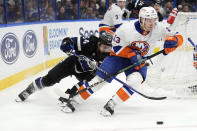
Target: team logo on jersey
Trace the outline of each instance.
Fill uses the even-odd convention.
[[[13,34],[13,33],[10,33],[6,34],[3,38],[1,42],[0,48],[1,52],[1,56],[4,62],[8,64],[12,64],[15,63],[18,58],[19,54],[19,43],[17,38],[16,35]]]
[[[137,50],[141,52],[139,53],[143,56],[144,56],[148,53],[149,49],[149,44],[145,41],[135,41],[131,43],[131,47],[132,49],[136,49]]]
[[[23,49],[25,56],[29,57],[29,58],[33,57],[36,52],[37,48],[37,39],[35,34],[32,30],[28,30],[24,35],[23,40]]]

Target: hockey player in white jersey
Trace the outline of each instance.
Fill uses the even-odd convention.
[[[123,12],[125,8],[126,2],[126,0],[117,0],[117,3],[112,4],[108,9],[104,16],[104,18],[99,25],[99,31],[101,35],[103,31],[104,32],[107,31],[109,33],[113,35],[116,29],[117,28],[123,23],[122,20],[122,16],[124,12]]]
[[[137,90],[146,79],[147,69],[146,63],[139,63],[137,62],[143,57],[148,56],[152,54],[157,41],[162,39],[164,42],[163,47],[164,51],[163,56],[167,55],[172,52],[178,47],[182,45],[183,41],[183,37],[179,34],[176,34],[165,28],[162,23],[158,22],[158,18],[157,13],[153,7],[143,7],[139,13],[139,18],[137,21],[127,22],[123,24],[118,28],[114,34],[112,44],[112,48],[110,56],[108,56],[100,66],[102,70],[112,75],[120,70],[133,64],[133,63],[138,63],[136,66],[125,71],[126,79],[126,84],[127,84]],[[132,90],[126,90],[123,85],[112,97],[105,105],[101,112],[102,116],[111,116],[114,112],[114,108],[121,103],[125,102],[132,96],[133,92]],[[107,81],[97,85],[92,88],[85,91],[73,97],[71,101],[69,101],[63,110],[65,112],[71,112],[75,111],[76,106],[84,101],[90,97],[93,93],[97,91],[101,88],[108,82],[110,83],[113,79],[108,79]],[[108,76],[100,71],[97,70],[96,75],[92,80],[86,83],[79,87],[79,91],[102,80],[107,78]]]
[[[124,18],[129,19],[130,15],[131,14],[133,9],[137,11],[139,11],[142,7],[146,7],[149,5],[140,0],[131,0],[125,7],[126,3],[126,0],[117,0],[117,3],[115,3],[110,6],[105,14],[103,19],[99,25],[99,29],[100,35],[101,33],[106,31],[111,34],[113,35],[115,31],[123,22],[122,18]]]

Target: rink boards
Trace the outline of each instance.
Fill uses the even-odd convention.
[[[25,25],[20,24],[15,26],[14,25],[2,27],[0,27],[1,31],[0,32],[0,66],[1,64],[0,73],[0,90],[8,87],[22,80],[43,70],[49,67],[53,66],[61,60],[67,56],[59,49],[62,39],[66,37],[75,37],[82,36],[87,37],[92,34],[99,36],[98,35],[98,27],[99,21],[71,21],[67,22],[63,22],[52,22],[37,24],[39,23],[29,24],[23,24]]]
[[[1,64],[0,73],[0,90],[8,87],[16,83],[45,69],[53,66],[61,60],[65,58],[66,54],[59,50],[62,39],[66,37],[75,37],[82,36],[87,37],[93,34],[94,35],[98,36],[98,26],[100,22],[98,19],[93,21],[71,21],[53,22],[43,23],[23,24],[4,26],[5,27],[0,26],[1,31],[0,32],[0,66]],[[193,41],[197,41],[197,39],[194,35],[197,33],[197,30],[189,31],[196,28],[196,19],[192,20],[186,24],[181,25],[177,24],[176,26],[176,30],[183,34],[184,38],[184,43],[188,45],[187,37],[191,37]],[[183,26],[189,26],[190,30],[186,30]],[[192,49],[190,45],[188,49]],[[180,48],[186,48],[185,47]]]

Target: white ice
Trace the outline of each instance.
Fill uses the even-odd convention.
[[[116,107],[114,116],[110,117],[104,117],[99,114],[103,106],[119,88],[120,84],[116,82],[109,84],[103,88],[84,103],[79,106],[74,113],[70,114],[63,113],[57,103],[58,96],[54,92],[54,88],[59,88],[63,91],[75,84],[78,81],[73,77],[69,77],[63,80],[58,84],[52,87],[46,88],[30,96],[28,100],[22,103],[18,103],[14,101],[18,94],[27,87],[30,82],[39,76],[43,75],[46,72],[38,74],[19,83],[9,88],[0,91],[0,131],[197,131],[197,99],[170,99],[154,101],[155,100],[149,100],[142,97],[137,94],[135,94],[126,102]],[[158,121],[162,121],[165,123],[161,125],[155,124]],[[120,76],[121,80],[125,77]]]

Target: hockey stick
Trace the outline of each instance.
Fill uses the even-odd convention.
[[[134,64],[123,69],[113,75],[110,74],[106,72],[97,66],[96,65],[97,70],[98,70],[107,75],[108,77],[102,81],[102,82],[107,80],[108,79],[112,78],[119,82],[120,83],[124,85],[123,87],[128,91],[132,91],[148,99],[157,100],[162,100],[168,98],[166,97],[151,97],[144,94],[138,91],[127,84],[119,79],[115,77],[116,75],[125,71],[137,65],[138,65],[138,63],[142,63],[149,59],[151,59],[151,58],[156,56],[164,52],[164,50],[162,50],[154,54],[143,59],[142,59],[137,63],[134,63]],[[78,94],[83,92],[84,91],[86,90],[81,91],[83,90],[80,90],[80,91],[73,95],[72,97]],[[73,52],[70,52],[74,55],[78,57],[80,57],[79,55]],[[100,83],[102,83],[100,82],[98,83],[96,83],[90,87],[88,89]],[[90,60],[90,59],[87,58],[87,60],[91,61]]]
[[[189,40],[190,44],[194,45],[192,46],[195,47],[196,46],[194,42],[192,41],[190,37],[188,37],[188,42]]]
[[[65,93],[64,93],[57,88],[55,90],[56,94],[61,97],[68,99],[69,99],[87,90],[92,88],[97,85],[109,79],[113,76],[115,76],[123,72],[124,72],[129,69],[132,68],[138,64],[139,63],[135,63],[131,65],[122,69],[116,73],[112,75],[111,75],[104,79],[99,82],[97,82],[92,85],[88,86],[88,87],[83,89],[79,91],[74,94],[69,95]],[[141,63],[145,62],[145,61],[150,59],[158,55],[163,53],[165,51],[163,50],[160,51],[156,53],[146,57],[146,58],[141,59],[140,63],[141,61]],[[75,55],[76,54],[78,58],[79,57],[81,57],[75,53],[73,52],[71,52]],[[162,97],[160,98],[164,99],[167,97]]]

